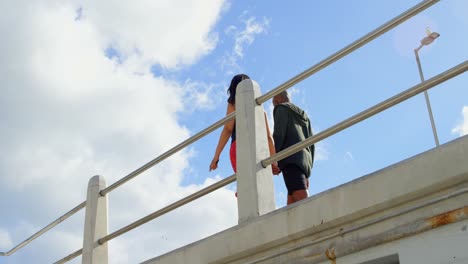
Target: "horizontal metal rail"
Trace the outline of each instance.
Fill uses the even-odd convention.
[[[288,148],[283,150],[268,158],[261,161],[262,167],[266,167],[274,162],[281,160],[311,145],[320,141],[345,129],[374,115],[395,105],[414,96],[431,88],[468,70],[468,61],[465,60],[464,62],[438,75],[431,78],[424,82],[414,86],[382,102],[359,113],[331,127]]]
[[[148,169],[179,151],[197,140],[213,131],[221,126],[225,123],[235,118],[235,112],[228,115],[205,129],[171,149],[138,169],[116,182],[105,189],[104,189],[99,193],[103,196],[133,178],[137,176]],[[56,220],[33,235],[8,252],[0,252],[0,256],[8,256],[12,254],[46,232],[60,223],[86,206],[86,201],[80,204],[70,211]]]
[[[80,249],[73,253],[58,261],[53,264],[60,264],[65,263],[81,255],[82,255],[82,253],[83,249]]]
[[[236,181],[236,173],[230,176],[207,187],[165,207],[135,222],[125,227],[98,240],[98,244],[103,244],[131,230],[152,220],[173,210],[201,197],[210,193],[231,183]],[[54,263],[55,264],[59,264],[64,263],[71,260],[76,257],[82,254],[82,249],[81,249]]]
[[[82,209],[86,206],[86,201],[80,204],[74,208],[45,227],[30,237],[13,248],[9,251],[5,253],[6,252],[0,252],[1,257],[2,256],[8,256],[14,253],[35,239],[43,234],[63,221],[74,214]]]
[[[235,118],[235,112],[233,112],[228,115],[205,129],[174,147],[153,160],[119,180],[108,187],[100,191],[101,197],[128,181],[142,173],[155,165],[176,153],[204,136],[215,130],[229,121]]]
[[[379,27],[342,49],[313,66],[289,80],[261,96],[256,99],[257,104],[260,105],[280,93],[284,91],[310,76],[319,71],[368,43],[383,34],[410,18],[431,6],[440,1],[441,0],[425,0]]]
[[[171,211],[203,196],[212,192],[233,182],[236,181],[236,174],[234,174],[205,188],[192,194],[157,211],[145,217],[110,234],[98,240],[98,244],[103,244],[108,241],[125,233],[133,229],[154,219]]]

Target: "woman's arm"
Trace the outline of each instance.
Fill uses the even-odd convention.
[[[267,133],[267,136],[269,148],[270,156],[274,155],[276,153],[275,149],[274,142],[272,135],[270,131],[270,127],[269,126],[267,117],[266,113],[264,113],[266,129]]]
[[[232,134],[234,128],[235,122],[235,120],[231,120],[227,122],[226,122],[220,136],[217,147],[216,148],[215,153],[211,162],[209,171],[214,170],[219,166],[217,166],[219,159],[220,155],[225,146]],[[229,103],[228,104],[226,115],[228,115],[235,111],[235,106]]]
[[[269,148],[270,156],[272,156],[277,153],[276,152],[273,138],[271,133],[270,130],[266,113],[264,111],[266,129],[267,133],[268,144]],[[276,175],[280,173],[280,169],[278,167],[276,162],[275,162],[271,164],[272,168],[272,172]]]

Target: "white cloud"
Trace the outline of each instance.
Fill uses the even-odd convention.
[[[350,160],[354,160],[354,158],[351,152],[349,151],[348,150],[345,154],[346,159]]]
[[[199,81],[194,81],[188,80],[184,85],[185,96],[184,99],[185,104],[190,111],[199,110],[212,110],[219,106],[226,94],[223,84],[204,83]]]
[[[244,51],[245,47],[251,45],[254,41],[257,34],[265,33],[269,25],[269,20],[265,18],[260,22],[257,22],[255,17],[250,17],[242,21],[246,24],[244,30],[235,33],[235,41],[234,52],[238,57],[242,58],[244,55]]]
[[[0,229],[0,247],[2,250],[0,250],[0,251],[5,252],[11,249],[12,245],[11,239],[9,234],[6,230]],[[6,250],[3,250],[4,248]]]
[[[221,61],[222,66],[228,70],[227,74],[230,75],[234,74],[234,72],[239,72],[241,67],[238,64],[238,60],[243,58],[245,49],[250,46],[254,42],[257,35],[267,33],[269,26],[270,20],[264,17],[261,21],[257,21],[257,17],[250,16],[248,17],[246,12],[240,16],[240,20],[245,26],[241,29],[233,25],[230,26],[225,29],[225,34],[234,38],[234,46],[232,51],[225,53]]]
[[[148,63],[157,63],[169,67],[174,67],[192,62],[213,49],[217,41],[217,34],[210,31],[220,14],[224,1],[220,0],[200,1],[187,1],[181,0],[169,1],[154,1],[146,0],[136,3],[123,0],[113,1],[98,1],[84,0],[81,5],[84,21],[90,21],[100,33],[103,42],[119,50],[123,57],[135,56],[135,50],[141,60]]]
[[[326,142],[325,141],[321,141],[315,144],[315,153],[314,160],[317,161],[321,161],[328,160],[329,158],[329,153]]]
[[[191,96],[201,109],[213,99],[207,97],[214,87],[189,82],[191,89],[185,90],[187,83],[156,77],[150,73],[150,65],[155,63],[174,68],[193,63],[216,46],[216,33],[211,31],[223,6],[222,0],[203,1],[203,5],[189,1],[143,2],[115,1],[34,1],[0,1],[0,10],[8,10],[0,19],[0,35],[5,36],[0,44],[1,53],[0,72],[2,79],[2,92],[0,96],[0,189],[1,211],[8,211],[9,218],[0,217],[0,251],[28,237],[86,199],[86,184],[92,175],[101,174],[111,184],[189,137],[191,133],[178,122],[178,114],[191,108],[183,103],[186,98]],[[110,243],[111,263],[139,262],[233,225],[237,220],[236,203],[232,190],[222,189],[199,201],[129,233]],[[181,185],[184,172],[189,169],[190,151],[181,151],[110,194],[110,231],[114,231],[215,181],[209,177],[204,183],[185,186]],[[83,216],[81,212],[29,245],[8,258],[9,263],[51,263],[81,247]],[[105,53],[110,46],[118,52],[120,59],[108,58]],[[158,244],[161,232],[171,238],[171,243]],[[200,212],[214,220],[207,222]],[[159,245],[151,248],[141,245]]]
[[[287,90],[287,91],[291,99],[291,101],[295,102],[296,100],[296,95],[300,97],[301,99],[305,97],[301,95],[302,91],[295,87],[292,87]]]
[[[463,119],[456,127],[452,129],[452,133],[457,134],[460,136],[467,135],[468,133],[468,106],[464,106],[462,110],[462,113]]]

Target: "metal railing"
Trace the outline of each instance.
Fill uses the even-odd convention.
[[[12,254],[43,234],[57,225],[62,222],[69,217],[73,215],[82,209],[86,206],[86,202],[83,202],[77,206],[45,227],[39,231],[10,250],[11,251],[5,252],[0,252],[0,256],[8,256]]]
[[[282,151],[268,158],[261,161],[262,166],[266,167],[272,163],[285,158],[307,147],[320,141],[345,129],[355,124],[371,117],[393,106],[417,95],[439,84],[463,73],[468,70],[468,61],[465,61],[452,68],[406,90],[388,99],[353,116],[337,124]],[[103,244],[127,232],[152,220],[203,196],[212,192],[229,184],[236,180],[236,173],[193,194],[186,197],[138,220],[102,238],[98,239],[98,244]],[[81,249],[56,262],[57,263],[64,263],[80,255],[83,249]]]
[[[204,196],[235,181],[236,179],[236,173],[230,176],[209,186],[186,197],[163,208],[143,218],[104,237],[98,240],[98,244],[102,244],[127,232],[143,224],[178,208],[188,203]]]
[[[82,255],[83,251],[83,249],[80,249],[62,259],[54,263],[55,264],[60,264],[65,263],[81,255]]]
[[[114,232],[98,240],[98,243],[102,245],[106,242],[115,238],[129,231],[150,221],[154,219],[178,208],[188,203],[212,192],[229,184],[234,182],[236,179],[236,175],[234,174],[205,188],[204,188],[188,196],[165,207],[149,215],[138,220],[133,223]],[[82,254],[82,249],[75,252],[56,262],[56,264],[65,263]]]
[[[320,141],[345,129],[391,107],[408,99],[433,87],[468,70],[468,62],[465,60],[464,62],[430,79],[396,95],[347,119],[333,126],[286,149],[285,149],[266,159],[261,161],[263,168],[275,162],[283,159],[311,145]]]
[[[261,161],[262,166],[266,167],[272,163],[282,159],[349,127],[439,84],[468,70],[468,62],[464,62],[434,77],[380,103],[329,128],[268,158]],[[310,68],[256,99],[256,103],[260,105],[269,99],[328,66],[361,47],[405,21],[441,0],[425,0],[374,30]],[[220,181],[163,208],[144,217],[139,220],[97,240],[99,244],[103,244],[133,229],[205,195],[206,195],[235,181],[238,175],[234,174]],[[235,118],[235,112],[230,114],[154,159],[99,192],[103,196],[176,153]],[[86,207],[86,200],[53,222],[7,252],[0,252],[0,256],[9,256],[80,210]],[[64,263],[82,254],[84,249],[80,249],[60,260],[55,263]]]
[[[372,31],[335,53],[313,66],[263,95],[256,100],[259,105],[278,94],[286,90],[296,84],[328,66],[361,47],[383,34],[387,32],[408,19],[440,1],[441,0],[427,0],[421,2],[412,8],[408,10]]]
[[[113,184],[100,192],[101,195],[103,196],[126,182],[142,173],[148,169],[154,166],[160,162],[168,158],[179,151],[188,146],[199,139],[215,130],[223,125],[227,122],[235,118],[235,111],[210,126],[176,146],[146,164]]]
[[[203,130],[169,150],[121,179],[105,189],[100,192],[100,195],[103,196],[115,189],[126,182],[139,175],[150,168],[154,166],[160,162],[168,158],[189,145],[206,135],[220,127],[225,123],[235,118],[235,112],[234,112],[214,123],[210,126]],[[9,256],[28,244],[69,217],[73,215],[82,209],[86,207],[86,200],[74,208],[57,219],[39,231],[10,250],[6,252],[0,252],[0,256]]]

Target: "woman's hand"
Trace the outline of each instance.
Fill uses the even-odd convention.
[[[281,171],[277,164],[278,163],[273,163],[271,164],[272,168],[272,171],[273,175],[278,175]]]
[[[219,160],[218,158],[213,158],[213,160],[211,162],[209,171],[211,171],[217,169]]]

